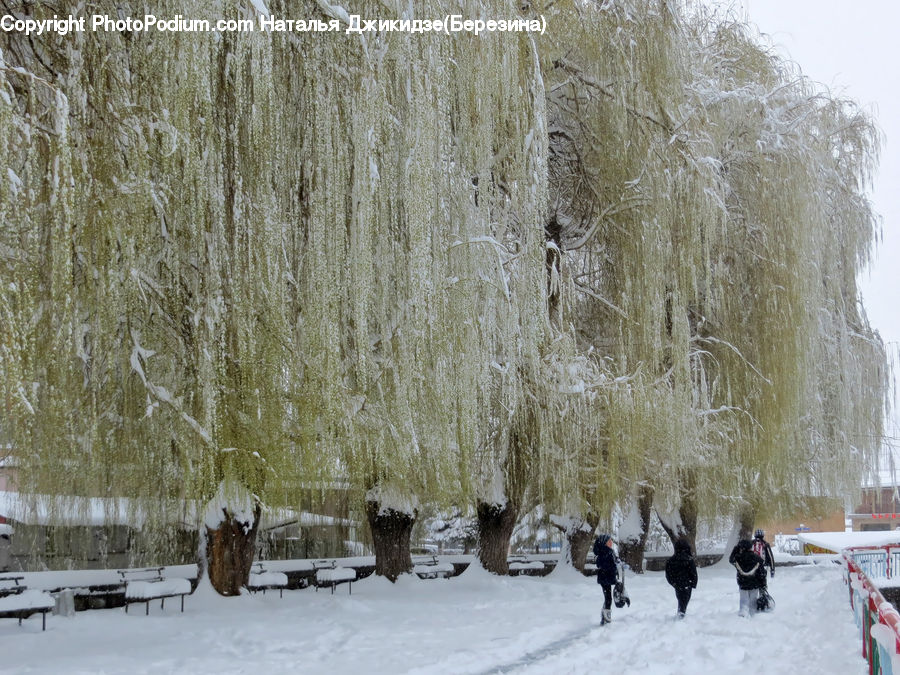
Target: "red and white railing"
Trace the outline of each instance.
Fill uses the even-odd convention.
[[[844,550],[843,558],[846,569],[851,607],[862,639],[862,656],[869,662],[869,675],[900,675],[900,614],[884,597],[872,579],[888,579],[900,577],[900,548],[890,547],[857,547]]]

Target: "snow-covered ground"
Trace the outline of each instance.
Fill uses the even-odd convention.
[[[25,621],[20,628],[14,619],[0,620],[0,673],[215,673],[430,674],[492,673],[717,674],[757,672],[863,675],[867,670],[839,566],[828,563],[778,568],[769,590],[777,602],[777,611],[748,619],[737,617],[738,599],[733,569],[723,564],[700,570],[700,583],[683,621],[675,621],[675,597],[661,572],[626,578],[632,607],[613,610],[613,624],[600,627],[601,592],[595,581],[563,568],[544,578],[497,578],[475,567],[450,580],[402,579],[395,585],[376,577],[338,588],[334,594],[311,589],[229,599],[216,596],[205,583],[186,599],[184,614],[178,613],[178,602],[168,603],[164,612],[153,602],[149,618],[140,607],[126,615],[122,608],[81,612],[72,617],[48,616],[47,632],[41,633],[39,615]]]

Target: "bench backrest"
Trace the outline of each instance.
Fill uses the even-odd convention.
[[[121,569],[117,571],[123,582],[146,581],[162,581],[164,577],[162,573],[164,567],[158,567],[154,568],[132,569]]]
[[[18,594],[27,589],[26,586],[20,584],[19,582],[25,578],[22,576],[0,576],[0,595],[7,595]]]

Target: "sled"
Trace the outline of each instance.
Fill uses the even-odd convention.
[[[624,564],[618,561],[617,570],[617,580],[613,589],[613,600],[616,607],[621,608],[627,604],[630,608],[630,599],[625,589],[624,578]]]
[[[760,589],[758,598],[757,599],[757,611],[764,612],[770,612],[775,610],[775,602],[771,595],[767,591],[766,589]]]

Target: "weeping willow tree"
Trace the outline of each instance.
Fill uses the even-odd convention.
[[[248,492],[257,502],[299,484],[300,469],[286,440],[290,408],[286,345],[294,341],[284,252],[292,213],[271,186],[278,183],[274,157],[288,154],[278,127],[284,110],[275,106],[271,40],[187,33],[151,34],[88,33],[33,42],[14,34],[7,35],[4,110],[10,153],[7,166],[22,186],[8,198],[2,237],[11,252],[3,277],[22,287],[3,301],[17,353],[4,364],[5,396],[15,404],[8,419],[21,467],[21,489],[33,493],[128,497],[146,540],[147,558],[157,560],[170,550],[178,521],[201,527],[202,506],[225,483],[225,501],[213,506],[219,518],[206,519],[210,555],[221,562],[232,545],[251,552],[260,508],[251,509],[251,520],[235,524],[229,494],[239,503]],[[232,595],[246,580],[250,563],[211,568],[214,585]],[[235,5],[197,3],[191,11],[231,16],[240,11]],[[54,115],[56,125],[34,124],[40,115]],[[47,5],[35,10],[49,15],[62,10]],[[242,534],[221,537],[219,526]]]
[[[875,461],[884,411],[886,364],[881,344],[862,314],[856,276],[869,259],[877,222],[865,193],[877,155],[878,137],[872,123],[852,103],[828,96],[756,44],[739,25],[721,25],[708,39],[719,94],[707,96],[709,116],[726,124],[709,126],[726,187],[727,233],[714,262],[714,273],[728,283],[717,287],[702,342],[716,358],[714,400],[736,410],[737,430],[728,443],[726,470],[746,531],[755,517],[790,513],[809,496],[844,494],[858,484],[864,466]]]
[[[4,131],[14,152],[8,167],[21,180],[4,192],[4,244],[12,250],[3,278],[23,282],[22,298],[3,299],[15,340],[5,341],[4,394],[16,447],[23,449],[23,488],[32,493],[127,496],[147,518],[146,534],[157,534],[150,555],[163,555],[173,519],[184,517],[198,525],[203,511],[185,505],[212,500],[203,524],[211,558],[236,561],[216,587],[232,595],[244,581],[262,504],[296,506],[305,490],[333,479],[347,481],[373,531],[378,573],[392,578],[411,567],[407,537],[422,495],[441,504],[477,498],[492,506],[506,498],[494,490],[498,479],[519,491],[538,448],[530,436],[536,421],[534,387],[545,329],[542,219],[545,198],[545,100],[535,45],[527,34],[475,37],[340,34],[269,34],[77,35],[77,50],[55,36],[35,46],[17,35],[5,36],[4,50],[23,82],[5,83]],[[234,3],[192,3],[189,14],[253,18],[253,11]],[[472,3],[466,11],[505,15],[517,11],[510,2]],[[347,19],[341,8],[322,3],[312,10],[326,18]],[[353,8],[366,17],[386,12],[381,2]],[[439,3],[417,6],[424,17],[443,14]],[[34,116],[48,117],[48,131],[35,129]]]
[[[475,37],[411,36],[399,34],[366,35],[339,49],[318,38],[305,47],[306,59],[289,75],[288,94],[304,112],[301,123],[315,131],[301,136],[302,167],[298,179],[304,201],[301,266],[295,276],[305,299],[297,341],[304,359],[299,399],[318,401],[318,409],[307,422],[316,435],[306,441],[307,452],[330,447],[373,531],[377,573],[392,579],[412,568],[408,539],[422,498],[440,504],[460,503],[489,492],[500,474],[534,448],[519,450],[517,424],[529,425],[527,410],[507,420],[505,411],[526,407],[526,375],[543,337],[542,243],[539,212],[545,203],[542,162],[544,154],[543,97],[534,46],[527,35]],[[471,10],[514,12],[509,3],[472,3]],[[439,3],[422,3],[415,8],[423,17],[439,14]],[[374,16],[386,11],[381,3],[354,9]]]
[[[878,147],[872,123],[850,104],[816,89],[755,43],[742,26],[693,17],[678,3],[655,1],[520,3],[472,0],[457,9],[474,17],[538,12],[575,33],[458,35],[261,33],[90,33],[30,40],[10,32],[0,36],[0,232],[0,384],[3,394],[2,430],[13,446],[25,494],[91,497],[125,497],[149,563],[173,554],[178,522],[202,530],[212,581],[224,594],[236,594],[245,581],[263,508],[298,507],[308,493],[340,480],[371,529],[378,573],[391,579],[410,569],[409,538],[420,504],[472,506],[479,522],[481,565],[503,574],[512,526],[534,504],[560,514],[575,565],[599,522],[635,500],[637,560],[652,503],[674,536],[693,536],[698,518],[727,506],[752,513],[790,508],[784,494],[836,494],[856,478],[881,430],[886,370],[882,345],[865,320],[854,279],[869,255],[876,221],[864,196]],[[445,15],[446,3],[432,0],[411,5],[371,1],[352,7],[360,16],[426,18]],[[157,13],[254,19],[257,7],[219,0],[157,7]],[[302,10],[325,20],[348,20],[338,4],[310,1]],[[36,19],[67,13],[50,3],[34,8]],[[272,14],[290,15],[295,4],[272,1]]]
[[[489,275],[479,274],[491,285],[482,292],[488,304],[482,308],[477,335],[482,356],[479,385],[481,406],[477,417],[479,434],[471,463],[476,477],[472,486],[480,535],[479,557],[483,567],[495,573],[507,572],[506,554],[513,526],[522,507],[525,491],[533,485],[541,467],[543,416],[541,354],[549,338],[545,287],[543,222],[546,203],[546,143],[545,94],[536,43],[528,36],[518,38],[515,52],[509,52],[508,37],[500,37],[490,45],[495,54],[471,54],[471,58],[501,59],[519,70],[518,82],[498,82],[486,88],[474,80],[465,90],[463,99],[486,107],[478,127],[467,129],[471,138],[482,139],[490,127],[500,136],[479,164],[478,189],[481,212],[477,221],[488,227],[490,256],[496,260]]]
[[[577,14],[578,38],[546,47],[550,112],[550,155],[551,209],[547,235],[562,257],[559,319],[574,327],[580,349],[598,355],[609,384],[601,404],[605,430],[597,437],[590,461],[576,454],[570,484],[581,485],[583,500],[602,512],[640,493],[645,532],[654,493],[679,494],[679,476],[703,465],[701,412],[708,408],[696,371],[696,348],[692,339],[708,287],[710,253],[722,225],[716,193],[720,181],[699,150],[705,137],[702,125],[690,112],[684,87],[692,54],[680,25],[681,17],[670,3],[620,3],[573,3],[559,10]],[[585,466],[599,468],[592,476]]]
[[[556,4],[560,14],[577,15],[582,34],[559,45],[550,37],[544,47],[549,113],[549,168],[551,197],[548,266],[561,282],[548,288],[556,321],[576,328],[580,349],[599,354],[620,385],[603,404],[607,427],[592,455],[576,451],[559,486],[606,511],[620,497],[610,483],[632,486],[623,503],[634,531],[634,560],[639,564],[652,503],[669,535],[694,540],[698,518],[724,508],[750,513],[785,513],[809,496],[847,492],[872,454],[880,434],[886,370],[880,344],[862,315],[854,278],[866,262],[876,223],[864,193],[877,153],[877,138],[870,121],[846,101],[831,99],[749,38],[746,27],[689,12],[675,3]],[[604,467],[591,495],[586,467]]]

